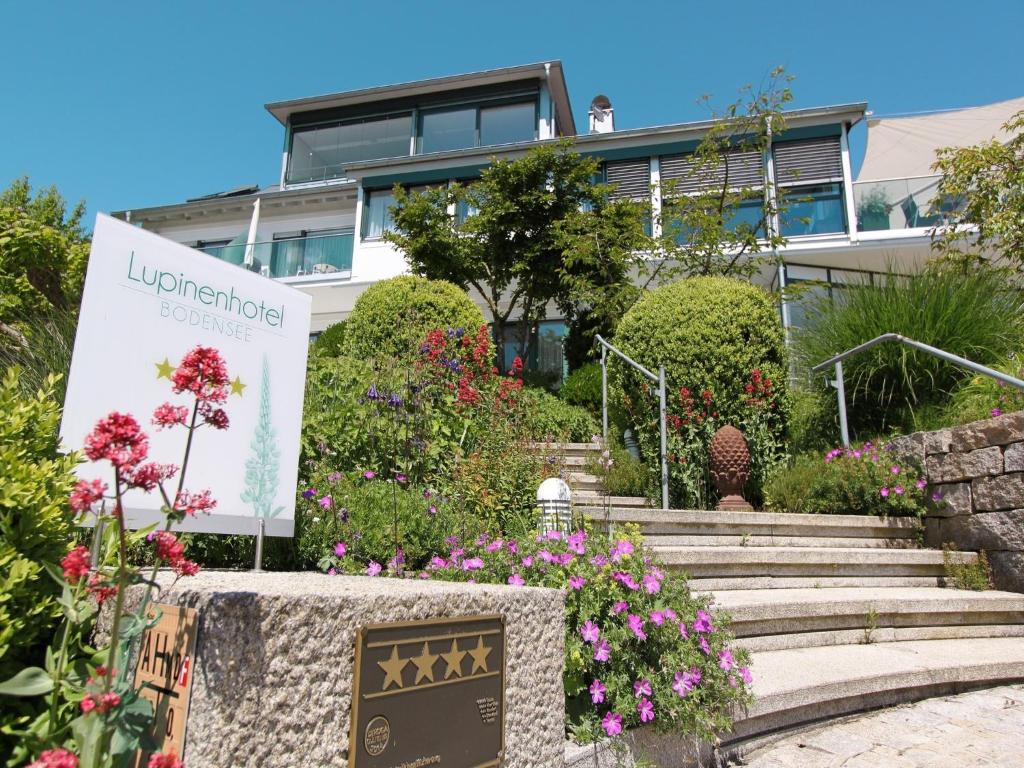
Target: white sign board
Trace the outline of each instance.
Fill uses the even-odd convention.
[[[265,519],[267,535],[292,536],[309,331],[311,297],[287,286],[104,215],[97,216],[67,390],[61,435],[67,449],[79,449],[97,421],[114,411],[133,415],[150,437],[149,460],[181,465],[188,430],[182,427],[158,430],[150,423],[154,409],[163,403],[192,406],[191,395],[173,393],[171,375],[185,354],[197,346],[214,347],[223,355],[232,384],[224,407],[231,423],[225,431],[206,426],[196,430],[185,482],[187,491],[210,490],[218,505],[210,514],[199,514],[174,527],[179,530],[220,533],[257,533],[260,518]],[[162,519],[159,492],[148,494],[133,489],[126,496],[126,520],[134,529]],[[107,462],[84,463],[77,470],[80,477],[98,478],[112,486],[112,469]]]

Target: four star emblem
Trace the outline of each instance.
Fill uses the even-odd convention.
[[[457,639],[452,639],[450,651],[441,653],[430,653],[429,642],[424,642],[419,655],[403,659],[399,654],[398,645],[393,643],[389,659],[376,662],[385,674],[382,690],[386,690],[391,686],[404,687],[403,671],[410,662],[416,667],[414,686],[425,680],[430,683],[435,683],[434,667],[439,658],[446,662],[444,681],[454,677],[463,678],[462,660],[468,655],[473,659],[470,672],[466,679],[472,678],[477,671],[488,673],[488,658],[493,648],[484,644],[483,636],[478,636],[476,647],[466,650],[459,650]]]

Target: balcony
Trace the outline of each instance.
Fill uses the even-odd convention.
[[[340,230],[336,232],[307,236],[278,238],[251,243],[251,260],[246,259],[246,236],[242,234],[226,244],[205,246],[198,249],[228,263],[243,267],[275,279],[290,278],[334,277],[348,278],[351,274],[354,235],[352,230]]]
[[[950,222],[962,208],[962,201],[948,198],[936,199],[941,175],[926,176],[858,182],[853,182],[854,196],[859,231],[885,231],[927,228]]]

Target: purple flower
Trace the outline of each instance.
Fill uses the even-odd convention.
[[[610,659],[611,651],[611,647],[607,640],[602,639],[596,643],[593,657],[595,661],[602,662],[606,662]]]
[[[441,556],[434,555],[429,563],[428,568],[435,569],[443,569],[448,567],[448,563],[445,559],[440,557]]]
[[[619,735],[622,731],[622,716],[610,710],[604,717],[602,721],[602,727],[608,736],[614,736]]]
[[[660,581],[651,574],[645,574],[642,579],[644,587],[649,594],[654,594],[660,591],[661,585]]]
[[[486,551],[489,553],[493,553],[503,548],[505,542],[500,538],[493,541],[486,546]]]
[[[321,507],[325,509],[329,509],[332,504],[332,498],[330,495],[326,495],[317,501]]]
[[[437,512],[437,510],[436,506],[432,505],[427,510],[428,515],[432,517],[436,516]]]
[[[710,615],[703,610],[697,610],[696,619],[693,623],[693,628],[696,633],[708,633],[713,631],[713,628]]]
[[[341,480],[342,476],[341,472],[334,471],[329,474],[327,479],[332,484],[336,483]]]
[[[374,577],[379,575],[383,569],[381,565],[375,561],[370,561],[367,567],[366,572],[367,575]]]
[[[753,678],[749,670],[749,668],[744,666],[739,668],[739,673],[745,684],[752,684]]]
[[[399,483],[404,483],[407,481],[407,477],[405,474],[401,473],[397,473],[395,477],[395,480]]]
[[[880,490],[880,494],[883,498],[887,498],[890,494],[890,489],[887,487],[882,487]]]
[[[524,567],[531,567],[534,561],[534,557],[532,555],[528,555],[522,558],[521,563]]]
[[[894,493],[897,495],[901,495],[904,493],[904,489],[902,485],[896,485],[893,489]]]
[[[627,602],[623,601],[618,601],[613,604],[613,609],[612,607],[613,614],[617,615],[622,612],[628,610],[629,607]]]
[[[367,392],[367,398],[372,401],[380,400],[380,394],[375,385],[371,385]]]
[[[477,570],[484,567],[484,563],[482,559],[478,557],[464,559],[462,566],[463,570],[468,571]]]
[[[639,714],[641,722],[645,723],[652,721],[655,717],[653,704],[648,698],[642,698],[637,704],[636,709]]]
[[[996,407],[993,407],[991,411],[991,417],[995,418],[1001,416],[1002,412],[1000,408]]]
[[[611,557],[614,562],[619,562],[625,557],[631,555],[634,551],[634,546],[629,540],[617,540],[611,551]]]
[[[943,495],[941,491],[935,491],[932,495],[932,501],[937,503],[942,501]]]
[[[347,548],[344,542],[339,541],[335,544],[334,551],[335,556],[340,558],[345,556],[347,552]]]
[[[542,549],[538,551],[536,556],[540,559],[546,562],[550,562],[554,561],[555,557],[546,549]]]
[[[589,687],[589,691],[594,704],[602,703],[605,699],[606,688],[599,679],[595,679]]]
[[[570,535],[567,540],[567,546],[577,554],[582,555],[585,553],[585,546],[584,546],[587,536],[585,532],[581,530],[579,530]]]
[[[672,688],[677,694],[682,699],[685,695],[700,683],[702,676],[700,670],[693,666],[689,671],[675,673]]]
[[[310,487],[303,491],[301,495],[308,500],[317,494],[317,488]]]
[[[376,473],[372,470],[368,470],[363,473],[363,477],[368,480],[371,480],[376,477]]]
[[[608,558],[602,554],[598,554],[589,559],[590,564],[597,568],[602,568],[608,564]]]
[[[724,671],[729,671],[733,667],[735,662],[730,650],[724,649],[719,654],[719,667]]]
[[[893,475],[899,475],[901,470],[902,469],[898,466],[893,465],[890,470]]]
[[[652,687],[650,681],[645,678],[634,682],[633,687],[635,697],[648,696],[652,696]]]
[[[387,403],[390,407],[395,408],[399,407],[403,403],[396,393],[392,393],[389,397]]]
[[[649,619],[650,621],[657,626],[661,626],[664,622],[665,616],[664,612],[656,611],[650,612]]]
[[[915,485],[918,490],[922,490],[926,487],[927,483],[922,477],[916,481]]]
[[[627,623],[630,629],[636,637],[642,641],[647,640],[647,634],[643,631],[644,621],[640,616],[633,614],[629,614],[627,617]]]
[[[425,489],[423,492],[423,498],[426,500],[430,498],[432,494],[432,493],[429,489]]]
[[[699,644],[702,650],[706,655],[710,655],[711,651],[710,646],[706,638],[702,635],[699,640]]]
[[[562,553],[553,557],[553,562],[559,565],[564,567],[570,563],[574,560],[575,556],[572,552],[565,552],[567,553]]]
[[[599,639],[600,633],[600,629],[593,621],[588,619],[581,628],[580,632],[585,643],[595,643]]]
[[[630,574],[622,572],[617,572],[613,574],[613,578],[618,581],[632,591],[639,589],[639,585]]]
[[[551,541],[559,541],[562,539],[562,535],[560,531],[556,530],[548,530],[544,535],[544,539]]]
[[[683,639],[688,639],[689,635],[687,631],[685,622],[680,622],[678,626],[680,634]]]
[[[586,579],[580,576],[572,576],[569,580],[569,584],[572,589],[577,591],[581,589],[586,583]]]
[[[510,585],[517,586],[521,586],[525,585],[525,581],[521,575],[517,573],[515,573],[508,577],[507,582]]]

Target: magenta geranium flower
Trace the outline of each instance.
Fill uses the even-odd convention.
[[[606,688],[599,679],[595,679],[589,687],[589,691],[594,704],[602,703],[605,699]]]
[[[478,570],[484,567],[484,562],[480,557],[466,558],[462,563],[463,570],[468,571]]]
[[[680,622],[678,626],[680,634],[683,639],[688,639],[689,635],[686,626],[685,622]]]
[[[634,682],[633,687],[635,697],[648,696],[652,696],[652,687],[650,681],[647,679],[642,679]]]
[[[665,618],[665,613],[657,611],[653,611],[649,616],[651,623],[657,626],[661,626],[664,622]]]
[[[746,684],[751,684],[753,680],[752,676],[750,672],[749,668],[744,666],[739,668],[739,672],[741,677]]]
[[[626,556],[631,555],[634,551],[634,546],[629,540],[618,540],[615,543],[611,551],[611,557],[614,562],[619,562]]]
[[[528,555],[522,558],[521,563],[523,567],[530,567],[533,565],[534,559],[532,555]]]
[[[650,594],[654,594],[660,591],[661,585],[660,581],[651,574],[645,574],[642,579],[645,590]]]
[[[582,555],[585,553],[584,543],[587,537],[585,532],[580,529],[569,536],[567,540],[567,546],[577,554]]]
[[[889,488],[887,487],[882,487],[880,490],[880,494],[883,498],[887,498],[889,496],[890,492]]]
[[[602,721],[602,727],[608,736],[614,736],[619,735],[622,731],[622,716],[616,713],[609,711],[604,717]]]
[[[927,482],[922,478],[916,481],[915,485],[918,490],[923,490],[927,486]]]
[[[617,615],[629,609],[628,603],[624,601],[618,601],[613,604],[612,610],[613,614]]]
[[[901,471],[901,467],[895,465],[890,468],[891,474],[895,475],[899,475]]]
[[[363,477],[368,480],[370,480],[376,477],[376,473],[372,470],[368,470],[363,473]]]
[[[346,543],[338,541],[335,546],[334,551],[335,555],[340,558],[345,556],[347,551]]]
[[[569,580],[569,586],[574,590],[580,590],[586,583],[586,579],[580,576],[572,576]]]
[[[902,485],[898,485],[893,488],[893,492],[897,495],[901,495],[904,493],[904,489]]]
[[[517,573],[515,573],[509,576],[507,581],[509,585],[517,586],[521,586],[525,585],[525,581],[521,575]]]
[[[675,673],[672,688],[682,699],[685,695],[700,683],[702,676],[700,670],[693,666],[690,670],[684,672],[682,671]]]
[[[588,619],[581,628],[581,634],[584,641],[588,643],[595,643],[599,639],[600,633],[600,629],[593,621]]]
[[[703,610],[697,610],[696,619],[693,623],[693,629],[698,633],[708,633],[713,631],[713,628],[710,615]]]
[[[639,714],[641,722],[646,723],[652,721],[655,717],[653,704],[648,698],[642,698],[637,704],[637,711]]]
[[[607,640],[602,639],[595,644],[594,660],[600,662],[605,662],[609,661],[611,653],[611,647]]]
[[[707,655],[711,655],[711,649],[706,637],[700,635],[699,644],[702,651]]]
[[[381,564],[375,561],[370,561],[367,567],[366,571],[367,575],[374,577],[379,575],[383,569]]]
[[[321,507],[325,509],[329,509],[332,505],[333,501],[331,495],[326,495],[317,501]]]
[[[730,671],[734,665],[734,659],[729,649],[724,649],[719,654],[719,667],[724,671]]]
[[[643,619],[639,616],[634,614],[629,614],[627,618],[627,623],[629,628],[636,637],[642,641],[647,639],[647,636],[643,629],[644,623]]]

